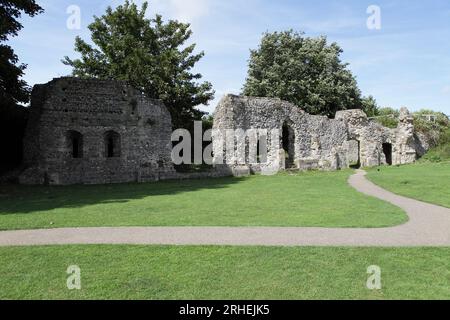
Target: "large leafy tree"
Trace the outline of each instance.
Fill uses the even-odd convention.
[[[294,103],[309,113],[333,116],[337,110],[354,109],[361,109],[361,93],[357,86],[355,78],[347,68],[347,64],[342,62],[340,57],[343,51],[336,43],[328,44],[326,37],[310,38],[301,33],[291,31],[264,33],[259,48],[251,51],[248,74],[243,90],[244,95],[255,96],[276,97]]]
[[[27,121],[28,109],[19,105],[28,103],[30,94],[30,88],[22,78],[26,68],[26,64],[20,64],[19,59],[12,47],[6,43],[12,37],[16,36],[23,27],[19,20],[23,13],[32,17],[44,10],[33,0],[0,0],[0,148],[1,152],[0,163],[0,173],[15,167],[21,163],[22,157],[22,142]]]
[[[44,11],[34,0],[1,0],[0,3],[0,101],[1,109],[20,103],[28,103],[29,97],[30,89],[22,78],[27,65],[20,64],[17,56],[14,51],[6,42],[10,37],[16,36],[23,27],[19,20],[23,13],[33,16]]]
[[[161,99],[170,110],[173,120],[174,126],[188,128],[192,127],[192,120],[200,120],[203,114],[194,107],[206,103],[214,97],[212,86],[209,82],[200,83],[201,74],[192,72],[193,67],[203,57],[204,53],[194,54],[195,44],[186,44],[192,34],[190,25],[171,20],[165,24],[159,14],[150,19],[146,18],[147,2],[139,9],[135,4],[126,1],[124,5],[119,6],[113,10],[110,6],[102,17],[95,17],[95,21],[89,26],[94,47],[77,36],[74,49],[81,54],[81,59],[72,60],[67,56],[62,62],[73,67],[73,76],[124,80],[144,92],[151,98]]]

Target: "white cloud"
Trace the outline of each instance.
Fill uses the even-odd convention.
[[[320,33],[330,33],[334,32],[341,31],[353,28],[357,28],[363,25],[364,21],[360,19],[354,18],[342,18],[340,19],[320,20],[318,21],[312,20],[301,22],[300,25],[308,31]]]
[[[188,0],[190,1],[182,0],[173,0],[169,1],[172,3],[174,13],[176,18],[182,21],[187,22],[192,22],[208,14],[209,10],[208,5],[208,0]]]
[[[213,1],[211,0],[150,0],[152,1],[144,0],[130,0],[134,3],[139,6],[145,2],[149,2],[149,8],[147,12],[147,16],[152,16],[156,13],[163,15],[164,18],[169,19],[176,19],[186,23],[195,23],[201,18],[209,14],[211,5]],[[112,3],[113,7],[123,4],[123,0],[113,0]]]
[[[445,94],[450,94],[450,85],[446,86],[445,85],[442,89],[442,93]]]
[[[199,19],[207,15],[209,11],[211,1],[205,0],[156,0],[151,2],[150,6],[151,12],[165,13],[169,15],[173,18],[179,20],[183,22],[194,23]]]

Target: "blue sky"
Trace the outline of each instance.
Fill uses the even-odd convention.
[[[291,29],[306,32],[307,36],[327,35],[330,41],[337,41],[344,50],[343,61],[348,62],[364,95],[373,95],[380,105],[398,108],[405,105],[412,110],[429,108],[450,114],[450,1],[446,0],[283,0],[276,1],[266,0],[152,0],[150,4],[149,14],[161,13],[165,19],[177,19],[191,23],[194,35],[192,40],[197,43],[197,50],[205,51],[206,55],[196,68],[208,81],[212,82],[216,91],[216,100],[201,108],[206,111],[213,111],[219,99],[226,93],[239,93],[246,77],[249,49],[256,48],[263,32]],[[92,20],[92,15],[101,15],[109,4],[114,6],[123,2],[119,0],[108,1],[100,0],[37,0],[47,12],[32,19],[23,18],[24,28],[11,42],[22,62],[29,64],[25,78],[31,85],[48,82],[53,78],[70,74],[70,70],[59,61],[65,56],[76,57],[73,48],[75,35],[80,35],[85,39],[89,39],[89,33],[86,27]],[[70,30],[65,26],[69,15],[66,11],[70,5],[77,5],[81,10],[81,30]],[[369,16],[366,10],[372,4],[381,8],[381,30],[368,30],[366,23]]]

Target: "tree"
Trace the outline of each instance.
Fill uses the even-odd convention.
[[[379,108],[377,103],[374,97],[370,95],[367,97],[363,97],[361,101],[362,109],[367,115],[369,117],[374,117],[379,115]]]
[[[196,44],[186,45],[192,34],[190,25],[171,20],[164,24],[161,16],[157,15],[150,20],[145,17],[148,3],[144,2],[140,10],[136,5],[126,1],[124,5],[119,6],[114,10],[109,6],[104,15],[96,18],[88,27],[91,32],[91,38],[96,47],[92,46],[77,36],[75,43],[75,50],[81,54],[81,59],[73,60],[66,56],[62,63],[73,67],[73,76],[124,80],[145,93],[149,97],[163,100],[172,115],[174,126],[179,127],[191,128],[193,120],[201,120],[203,113],[194,107],[206,103],[215,97],[210,82],[198,83],[202,76],[198,73],[193,73],[192,69],[199,60],[203,57],[205,53],[193,54]]]
[[[20,102],[24,104],[29,101],[30,89],[26,82],[22,78],[27,65],[19,64],[19,60],[14,51],[6,42],[10,37],[15,37],[23,27],[19,20],[23,13],[33,17],[44,10],[36,4],[34,0],[1,0],[0,3],[0,148],[2,151],[0,159],[0,173],[15,167],[21,163],[22,159],[22,142],[28,116],[28,109],[19,105]]]
[[[265,33],[257,50],[251,50],[248,74],[243,90],[243,95],[254,96],[276,97],[293,103],[310,113],[334,116],[337,110],[356,109],[361,109],[361,94],[354,77],[347,68],[347,64],[341,62],[340,55],[344,51],[335,43],[328,45],[326,37],[312,38],[306,37],[302,34],[291,30],[283,32]]]
[[[32,0],[2,0],[0,3],[0,97],[1,109],[5,109],[6,107],[15,105],[17,103],[27,103],[29,100],[30,89],[22,78],[27,65],[23,64],[18,64],[19,60],[13,49],[4,43],[10,36],[16,36],[23,27],[18,20],[21,16],[23,12],[30,16],[34,16],[44,10]]]

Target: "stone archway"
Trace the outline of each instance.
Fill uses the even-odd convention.
[[[349,146],[349,155],[348,153],[349,159],[349,164],[350,168],[355,169],[360,169],[361,167],[361,143],[360,141],[355,139],[356,140],[351,140],[348,142]]]
[[[385,155],[386,163],[391,166],[393,163],[393,151],[392,144],[390,143],[383,143],[382,147],[383,149],[383,154]]]

